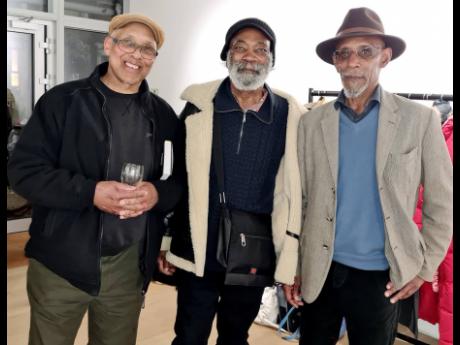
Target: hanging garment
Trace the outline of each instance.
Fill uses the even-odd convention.
[[[435,276],[433,282],[425,282],[419,290],[419,318],[434,324],[439,323],[439,345],[453,345],[453,241],[452,241],[445,257],[438,269],[437,277]],[[444,124],[442,128],[451,159],[453,160],[453,115]],[[423,190],[421,190],[414,219],[420,230],[422,225]]]

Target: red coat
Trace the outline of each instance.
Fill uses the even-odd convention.
[[[439,345],[453,345],[453,241],[452,241],[447,252],[446,256],[438,268],[438,292],[433,291],[433,284],[436,291],[436,283],[425,282],[420,289],[419,312],[419,318],[434,324],[439,322]],[[451,158],[453,162],[453,115],[444,124],[442,128]],[[416,211],[413,219],[421,230],[422,225],[422,216],[423,190],[421,189]]]

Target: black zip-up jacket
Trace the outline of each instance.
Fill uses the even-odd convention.
[[[78,288],[92,295],[98,295],[100,288],[100,270],[102,227],[102,212],[93,205],[96,182],[106,179],[111,147],[111,131],[103,94],[96,86],[96,82],[107,70],[108,62],[98,66],[89,78],[58,85],[47,92],[39,99],[27,124],[24,128],[8,165],[8,176],[13,189],[32,203],[33,209],[32,221],[29,229],[30,239],[26,246],[26,256],[37,260]],[[159,194],[159,202],[148,213],[146,239],[140,254],[140,268],[144,275],[143,293],[145,293],[156,265],[156,260],[164,231],[163,216],[176,205],[182,193],[185,176],[183,157],[184,135],[183,128],[173,110],[164,100],[150,92],[145,79],[140,86],[140,102],[143,113],[152,123],[153,133],[152,143],[153,161],[153,182]],[[174,172],[167,180],[159,181],[162,174],[161,158],[165,139],[173,142],[174,158]]]

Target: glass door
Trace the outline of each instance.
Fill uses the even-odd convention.
[[[14,18],[8,18],[7,35],[7,109],[9,133],[7,139],[7,159],[14,149],[15,144],[21,134],[21,129],[27,122],[32,112],[33,106],[39,98],[46,90],[47,81],[46,74],[46,56],[48,52],[45,34],[46,30],[45,25],[18,20]],[[7,233],[27,230],[30,223],[31,209],[28,201],[16,194],[7,183]]]

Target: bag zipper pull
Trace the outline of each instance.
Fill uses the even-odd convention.
[[[244,233],[240,233],[240,235],[241,243],[242,247],[246,247],[246,240],[245,235]]]

